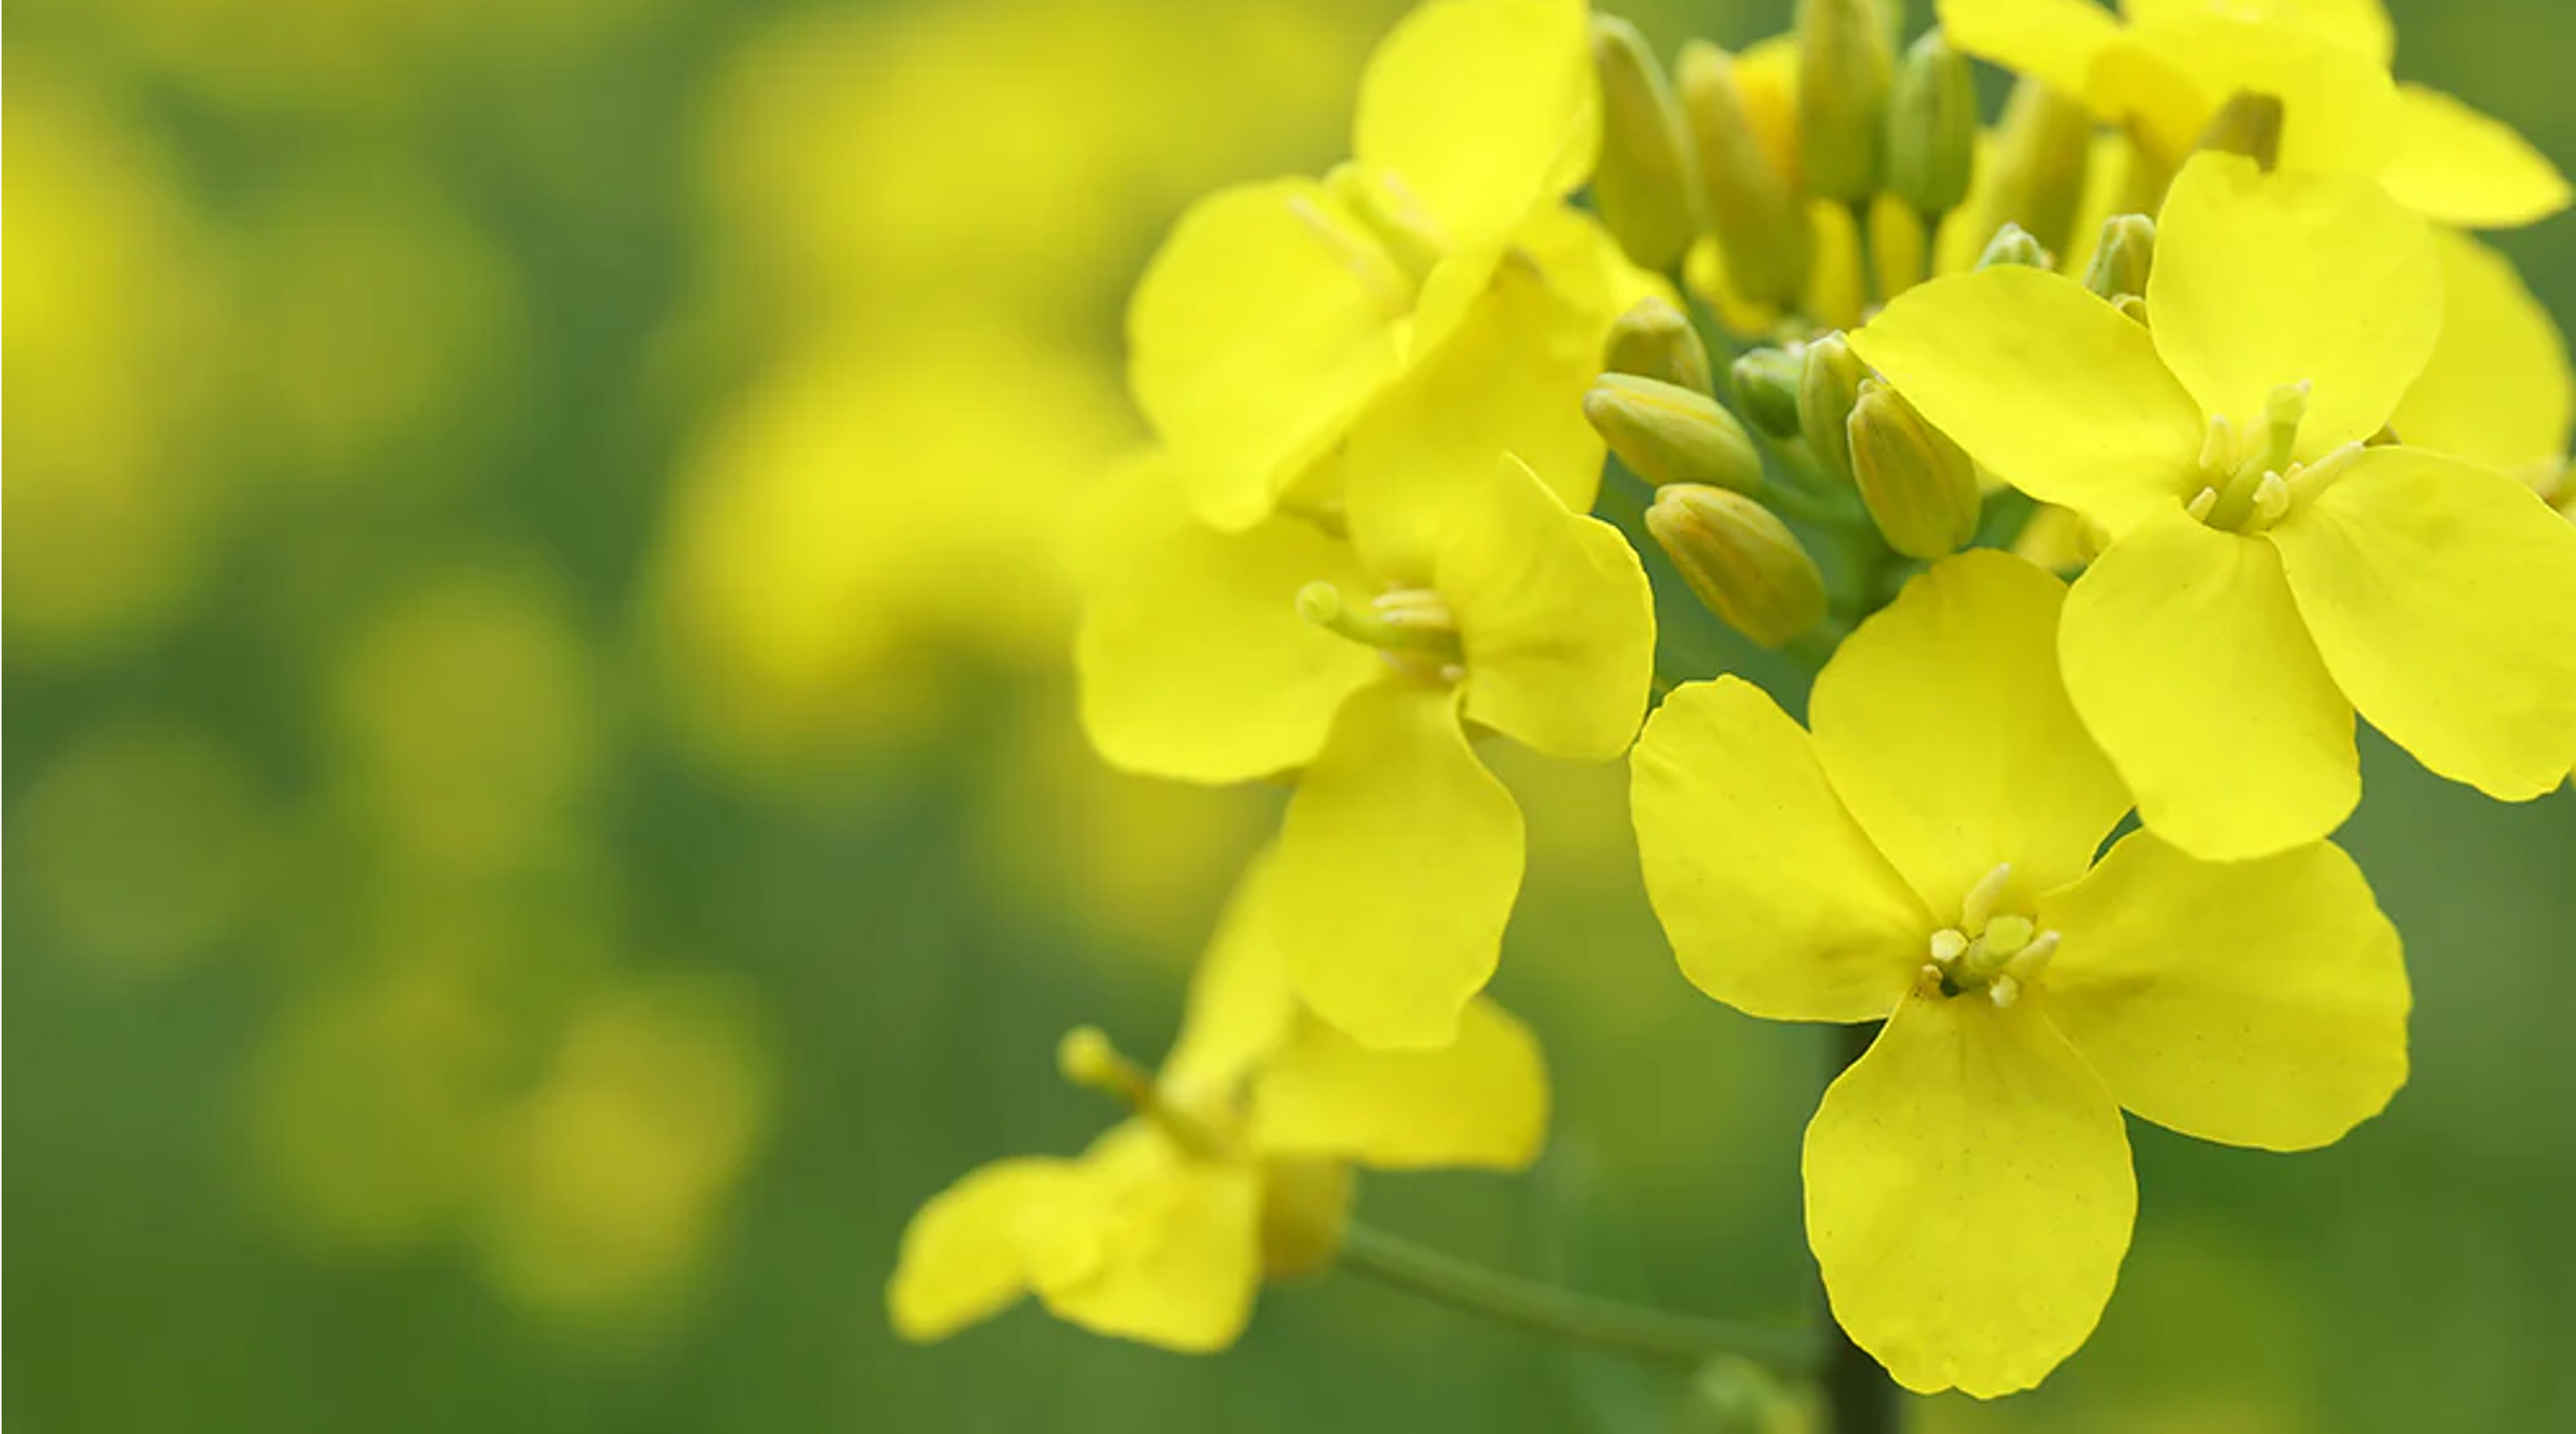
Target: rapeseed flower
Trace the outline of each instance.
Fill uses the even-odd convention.
[[[2283,104],[2279,159],[2283,168],[2376,176],[2402,203],[2439,222],[2477,228],[2520,226],[2567,208],[2572,194],[2563,175],[2510,127],[2440,92],[2390,79],[2396,34],[2378,0],[2125,0],[2122,19],[2087,0],[1940,0],[1939,18],[1954,44],[1965,51],[2038,78],[2089,105],[2100,119],[2122,127],[2147,158],[2168,168],[2178,165],[2224,106],[2239,92],[2271,96]]]
[[[1372,56],[1362,78],[1353,131],[1354,159],[1319,180],[1301,177],[1230,186],[1202,199],[1180,218],[1139,281],[1127,315],[1130,389],[1159,441],[1184,461],[1202,520],[1239,531],[1279,507],[1329,507],[1341,485],[1333,457],[1376,398],[1407,376],[1460,350],[1501,362],[1503,378],[1533,366],[1581,389],[1610,323],[1638,296],[1637,279],[1604,231],[1562,204],[1592,171],[1602,125],[1586,7],[1580,0],[1430,0],[1399,23]],[[1520,422],[1550,430],[1515,447],[1600,453],[1566,404],[1522,409]]]
[[[2110,543],[2076,585],[2059,643],[2072,703],[2134,792],[2148,828],[2209,860],[2260,857],[2324,837],[2353,809],[2361,788],[2352,736],[2355,709],[2435,772],[2508,800],[2535,798],[2561,781],[2576,750],[2576,534],[2526,487],[2485,468],[2410,447],[2369,446],[2421,375],[2442,334],[2440,260],[2425,225],[2369,181],[2343,175],[2265,175],[2237,156],[2202,154],[2178,175],[2162,212],[2143,325],[2061,275],[2010,266],[1942,279],[1908,292],[1850,338],[1853,348],[1994,475],[2097,524]]]
[[[1565,507],[1529,465],[1456,436],[1476,431],[1472,406],[1436,385],[1409,387],[1399,406],[1414,418],[1352,452],[1353,475],[1342,524],[1332,529],[1282,514],[1238,534],[1183,521],[1131,552],[1093,593],[1076,646],[1084,724],[1110,763],[1135,772],[1215,784],[1300,772],[1274,857],[1278,935],[1297,991],[1327,1020],[1374,1047],[1435,1047],[1451,1039],[1460,1012],[1491,975],[1522,873],[1525,842],[1517,806],[1472,750],[1475,735],[1490,728],[1550,756],[1606,762],[1624,753],[1643,713],[1653,666],[1652,594],[1637,556],[1614,528]]]
[[[2322,1147],[2380,1109],[2405,1079],[2408,991],[2398,939],[2351,860],[2324,842],[2245,864],[2204,863],[2143,831],[2094,856],[2128,806],[2128,794],[2063,697],[2054,650],[2064,586],[2021,559],[1979,550],[1940,562],[1849,638],[1817,679],[1806,732],[1758,689],[1733,677],[1683,686],[1651,718],[1634,756],[1633,808],[1647,888],[1685,974],[1711,997],[1765,1019],[1888,1024],[1826,1094],[1804,1140],[1807,1228],[1837,1320],[1908,1389],[1994,1396],[2035,1385],[2089,1335],[2112,1291],[2134,1222],[2136,1191],[2121,1110],[2195,1138],[2277,1151]]]
[[[982,1166],[928,1202],[909,1224],[886,1296],[894,1328],[907,1339],[936,1340],[999,1312],[1032,1291],[1057,1316],[1094,1331],[1191,1352],[1224,1349],[1242,1330],[1263,1277],[1300,1274],[1332,1260],[1351,1196],[1351,1164],[1390,1169],[1467,1166],[1524,1169],[1543,1144],[1549,1096],[1541,1051],[1524,1025],[1489,1002],[1470,1005],[1450,1046],[1434,1052],[1370,1053],[1300,1011],[1259,908],[1276,899],[1275,869],[1256,865],[1239,890],[1191,990],[1182,1033],[1160,1074],[1150,1077],[1118,1056],[1094,1028],[1071,1033],[1060,1052],[1067,1077],[1118,1096],[1135,1112],[1076,1158],[1018,1157]]]

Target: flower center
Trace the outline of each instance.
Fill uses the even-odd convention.
[[[1951,998],[1981,992],[1999,1009],[2013,1006],[2027,986],[2039,979],[2061,941],[2057,932],[2039,929],[2030,915],[1995,910],[2012,872],[2008,862],[1991,871],[1966,895],[1959,924],[1932,933],[1928,957],[1917,984],[1922,994]]]
[[[1184,1150],[1202,1159],[1225,1159],[1240,1156],[1239,1142],[1222,1113],[1203,1109],[1209,1102],[1175,1098],[1175,1093],[1161,1089],[1144,1069],[1118,1052],[1100,1028],[1086,1025],[1067,1032],[1058,1046],[1058,1066],[1065,1079],[1075,1086],[1109,1095],[1133,1112],[1150,1120]]]
[[[1389,664],[1409,674],[1446,683],[1455,683],[1465,675],[1463,648],[1454,616],[1442,596],[1429,588],[1394,588],[1364,603],[1351,601],[1332,583],[1321,580],[1307,584],[1297,595],[1297,610],[1304,619],[1357,643],[1377,649]]]
[[[2241,434],[2224,414],[2210,419],[2199,461],[2203,485],[2186,506],[2190,515],[2212,528],[2248,534],[2263,532],[2280,521],[2304,497],[2314,494],[2328,472],[2357,445],[2337,449],[2313,463],[2301,464],[2294,457],[2312,391],[2310,383],[2304,380],[2274,390],[2268,401],[2265,421],[2259,433]]]

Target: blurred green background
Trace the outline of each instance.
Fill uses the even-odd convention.
[[[898,1345],[879,1303],[900,1228],[918,1201],[988,1157],[1079,1148],[1108,1113],[1053,1077],[1055,1035],[1086,1019],[1147,1054],[1169,1037],[1185,964],[1277,796],[1167,788],[1103,773],[1075,731],[1063,657],[1084,482],[1135,437],[1114,367],[1122,293],[1168,218],[1197,190],[1334,156],[1361,59],[1396,0],[971,0],[791,5],[700,0],[19,0],[5,57],[6,409],[7,1413],[31,1429],[1667,1429],[1681,1391],[1612,1361],[1545,1348],[1342,1277],[1270,1292],[1242,1347],[1213,1361],[1103,1342],[1024,1310],[930,1350]],[[2245,1431],[2523,1429],[2575,1405],[2576,1110],[2576,796],[2508,809],[2432,781],[2374,742],[2370,798],[2347,838],[2411,942],[2417,1076],[2389,1113],[2327,1153],[2289,1158],[2203,1147],[2136,1126],[2143,1217],[2121,1289],[2096,1339],[2034,1397],[1926,1405],[1927,1430]],[[1366,1217],[1495,1264],[1697,1312],[1788,1319],[1807,1299],[1795,1146],[1822,1070],[1815,1032],[1758,1026],[1681,982],[1640,897],[1617,770],[1508,766],[1531,819],[1533,870],[1498,989],[1547,1036],[1560,1090],[1557,1142],[1534,1176],[1378,1178]],[[2401,4],[2402,72],[2471,98],[2576,164],[2575,12],[2553,0]],[[1638,6],[1664,46],[1692,31],[1738,45],[1780,25],[1785,3]],[[2576,314],[2576,219],[2500,238],[2559,314]]]

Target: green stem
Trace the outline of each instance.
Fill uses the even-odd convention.
[[[1817,1355],[1810,1338],[1796,1331],[1691,1318],[1583,1295],[1496,1272],[1355,1223],[1346,1229],[1339,1264],[1354,1274],[1488,1320],[1545,1337],[1622,1353],[1649,1361],[1693,1368],[1718,1355],[1736,1354],[1793,1374],[1814,1367]]]

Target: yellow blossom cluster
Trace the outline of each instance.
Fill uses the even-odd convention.
[[[2441,776],[2516,802],[2561,788],[2576,765],[2576,525],[2555,508],[2576,407],[2563,338],[2502,257],[2467,231],[2539,221],[2570,203],[2559,172],[2502,124],[2392,75],[2393,31],[2376,0],[1958,0],[1910,42],[1877,0],[1801,0],[1794,31],[1734,53],[1693,40],[1665,68],[1635,29],[1576,0],[1426,0],[1387,35],[1362,75],[1346,163],[1219,190],[1183,212],[1145,268],[1128,311],[1129,388],[1153,441],[1120,470],[1075,645],[1086,733],[1113,767],[1197,784],[1286,783],[1287,810],[1210,948],[1173,1059],[1149,1076],[1087,1028],[1066,1039],[1064,1073],[1133,1113],[1084,1156],[988,1165],[929,1203],[906,1236],[889,1303],[905,1335],[936,1338],[1027,1293],[1084,1327],[1187,1350],[1231,1344],[1262,1278],[1330,1264],[1346,1237],[1350,1165],[1524,1167],[1540,1149],[1548,1094],[1534,1038],[1485,998],[1523,875],[1522,813],[1477,753],[1498,738],[1568,762],[1627,762],[1643,882],[1685,976],[1751,1016],[1854,1029],[1805,1139],[1806,1230],[1835,1322],[1903,1387],[1993,1397],[2034,1386],[2087,1339],[2112,1293],[2138,1208],[2123,1113],[2211,1142],[2281,1151],[2334,1143],[2405,1084],[2410,994],[2397,933],[2332,835],[2360,801],[2357,717]],[[1804,699],[1684,661],[1692,624],[1724,625],[1813,675]],[[2019,77],[1999,119],[1979,116],[1972,60]]]

